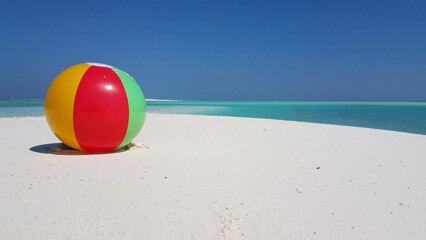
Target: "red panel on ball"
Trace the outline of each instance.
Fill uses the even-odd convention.
[[[129,112],[127,98],[125,90],[120,79],[112,69],[107,67],[91,66],[83,76],[76,93],[74,105],[74,113],[73,117],[75,134],[79,144],[84,151],[89,153],[112,152],[120,145],[126,133],[128,122]]]

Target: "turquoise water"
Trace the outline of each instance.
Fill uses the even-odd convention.
[[[232,101],[150,101],[147,104],[148,112],[164,113],[171,114],[189,114],[264,118],[300,121],[372,128],[399,131],[426,135],[426,102],[302,102],[280,101],[274,102]],[[0,100],[0,117],[43,116],[43,100]]]
[[[38,99],[26,100],[28,99],[22,100],[18,100],[0,99],[0,117],[14,117],[37,116],[43,116],[44,114],[43,106],[44,102],[43,100]]]

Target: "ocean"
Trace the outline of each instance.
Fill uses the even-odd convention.
[[[187,114],[262,118],[308,122],[363,127],[397,131],[420,134],[426,135],[426,102],[327,102],[305,101],[147,101],[147,111],[153,113],[176,114]],[[10,117],[43,116],[43,100],[0,100],[0,117]]]

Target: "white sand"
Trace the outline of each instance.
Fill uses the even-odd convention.
[[[217,117],[149,114],[146,124],[135,141],[143,148],[114,154],[100,155],[59,155],[42,153],[50,150],[58,141],[49,130],[44,118],[0,119],[0,239],[268,239],[426,239],[426,136],[369,129],[269,120]]]

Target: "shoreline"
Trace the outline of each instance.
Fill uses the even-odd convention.
[[[147,112],[147,114],[152,115],[172,115],[181,116],[210,117],[225,118],[248,119],[256,119],[270,121],[279,121],[293,123],[311,124],[318,125],[334,126],[348,128],[365,129],[377,131],[394,132],[394,133],[409,134],[424,136],[426,136],[426,134],[412,132],[408,132],[388,129],[377,128],[367,127],[352,125],[343,125],[330,123],[316,122],[312,122],[295,120],[277,119],[272,118],[254,117],[235,116],[215,115],[193,114],[172,113],[154,112]],[[41,116],[16,116],[0,117],[0,119],[11,119],[32,118],[41,118],[45,119],[45,115]],[[174,102],[175,100],[169,100]],[[166,100],[164,101],[170,101]],[[59,144],[59,139],[58,142]]]
[[[128,239],[289,239],[422,239],[426,234],[423,224],[426,220],[425,155],[426,135],[346,126],[267,119],[148,113],[145,125],[134,142],[147,147],[111,154],[89,155],[60,155],[40,153],[30,149],[38,146],[59,143],[48,127],[44,117],[0,118],[0,144],[2,151],[0,174],[0,190],[4,193],[0,197],[0,233],[4,238],[45,239],[72,238]]]
[[[351,103],[345,102],[266,102],[209,101],[187,101],[161,100],[159,101],[147,101],[147,111],[151,113],[184,114],[241,117],[284,120],[349,126],[362,127],[395,131],[413,133],[426,135],[426,126],[424,122],[426,118],[426,103],[406,102],[407,103],[361,102],[355,102]],[[0,107],[0,118],[6,117],[23,116],[42,116],[44,112],[43,106],[30,107],[32,103],[23,101],[26,103],[14,103],[10,103],[11,106],[6,106]]]

